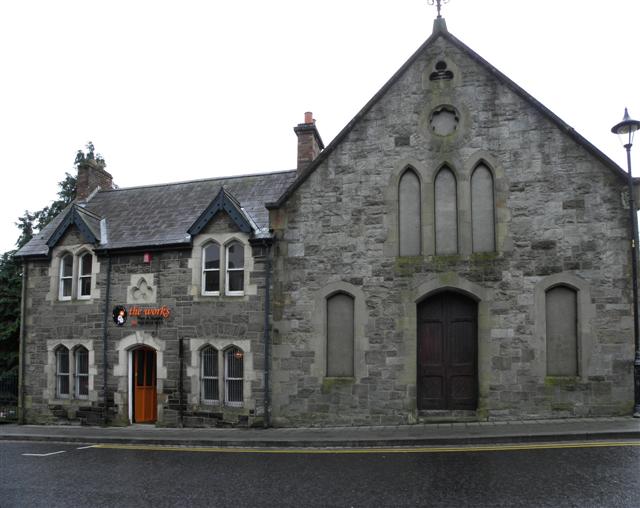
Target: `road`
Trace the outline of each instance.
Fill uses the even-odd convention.
[[[268,507],[380,507],[393,506],[484,507],[495,506],[524,507],[640,507],[640,441],[603,446],[567,444],[546,448],[539,445],[514,445],[510,447],[481,447],[384,451],[370,453],[348,450],[344,454],[323,451],[293,453],[279,451],[266,453],[209,450],[111,447],[84,447],[80,445],[48,443],[0,442],[0,507],[97,507],[108,506],[143,507],[196,506],[235,507],[255,506]]]

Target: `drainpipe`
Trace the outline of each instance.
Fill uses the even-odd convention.
[[[103,385],[104,407],[104,424],[108,424],[108,405],[107,382],[108,374],[107,376],[108,364],[107,352],[108,342],[108,323],[110,299],[111,273],[112,267],[112,257],[107,253],[108,264],[107,269],[106,291],[105,300],[105,308],[103,320]]]
[[[270,366],[271,362],[270,351],[270,290],[272,265],[271,254],[271,242],[265,241],[264,244],[267,250],[266,266],[265,285],[264,318],[264,332],[263,336],[264,346],[264,412],[263,422],[265,428],[271,427],[270,386]]]
[[[19,388],[18,393],[18,416],[20,424],[25,424],[25,410],[24,406],[25,392],[24,381],[25,373],[26,345],[25,347],[26,337],[26,298],[28,278],[28,261],[23,259],[22,283],[21,294],[21,315],[19,337],[19,361],[18,384]]]
[[[184,390],[183,383],[184,359],[183,338],[179,338],[179,378],[178,382],[179,398],[179,409],[180,427],[182,428],[184,425],[183,394]]]

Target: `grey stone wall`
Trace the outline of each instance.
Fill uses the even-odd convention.
[[[246,236],[228,229],[232,225],[223,217],[214,220],[205,233],[237,239],[245,243],[245,296],[194,297],[199,291],[199,279],[193,275],[199,271],[199,248],[153,252],[151,263],[143,263],[143,252],[112,255],[111,284],[107,324],[107,396],[111,423],[127,424],[129,417],[129,349],[139,345],[147,345],[157,350],[158,406],[158,425],[177,425],[179,421],[179,340],[183,340],[184,353],[183,376],[183,412],[185,425],[209,426],[223,424],[249,424],[261,417],[263,406],[263,380],[264,258],[254,258]],[[91,300],[58,301],[56,260],[28,261],[29,276],[26,324],[26,417],[28,422],[51,422],[64,419],[95,423],[103,418],[103,329],[108,259],[98,255],[99,272],[95,277],[96,292]],[[237,345],[243,349],[245,365],[244,406],[203,405],[198,397],[199,355],[193,345]],[[90,351],[90,393],[88,399],[80,400],[73,397],[58,399],[55,395],[55,357],[52,350],[58,343],[71,347],[83,343]],[[131,315],[124,327],[117,327],[112,319],[112,309],[115,305],[168,307],[171,312],[169,319],[145,323]],[[154,300],[149,304],[139,302],[131,303],[131,291],[141,278],[153,286],[141,289],[153,292]],[[75,231],[61,240],[64,249],[77,250]]]
[[[478,361],[479,405],[474,417],[481,419],[541,418],[623,414],[630,412],[633,396],[632,369],[633,347],[627,235],[628,221],[621,199],[625,184],[540,112],[456,48],[439,38],[393,85],[281,208],[271,212],[271,222],[278,236],[273,309],[273,414],[276,425],[333,425],[413,423],[423,416],[416,409],[416,304],[430,293],[444,289],[463,291],[478,299]],[[364,339],[355,361],[363,364],[354,379],[326,379],[324,325],[315,318],[324,311],[321,295],[329,285],[351,284],[362,292]],[[560,282],[578,289],[579,376],[571,378],[546,377],[544,290]],[[496,252],[472,254],[471,173],[480,162],[490,169],[494,178]],[[458,220],[458,254],[436,256],[434,244],[434,178],[444,164],[452,170],[457,180]],[[409,165],[421,179],[422,256],[398,257],[398,179]],[[457,124],[439,135],[432,128],[432,112],[441,110],[456,111]],[[455,79],[429,81],[438,60],[445,60]]]

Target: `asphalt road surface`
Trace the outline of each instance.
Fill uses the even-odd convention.
[[[324,450],[294,453],[279,451],[266,453],[188,449],[170,450],[147,446],[140,449],[100,447],[50,443],[0,442],[0,507],[91,507],[114,506],[137,507],[201,506],[224,507],[388,507],[404,506],[485,507],[497,506],[520,507],[640,507],[640,441],[610,445],[596,447],[594,443],[559,445],[547,449],[538,445],[513,445],[509,448],[489,446],[441,449],[423,449],[369,452],[349,451],[335,453]]]

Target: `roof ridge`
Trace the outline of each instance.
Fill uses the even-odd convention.
[[[98,194],[133,190],[158,187],[168,187],[187,184],[206,182],[211,182],[221,180],[225,180],[245,178],[263,177],[288,173],[296,173],[295,169],[290,170],[284,170],[269,172],[244,174],[242,175],[235,175],[198,179],[154,184],[133,186],[114,189],[108,189],[100,190]]]

